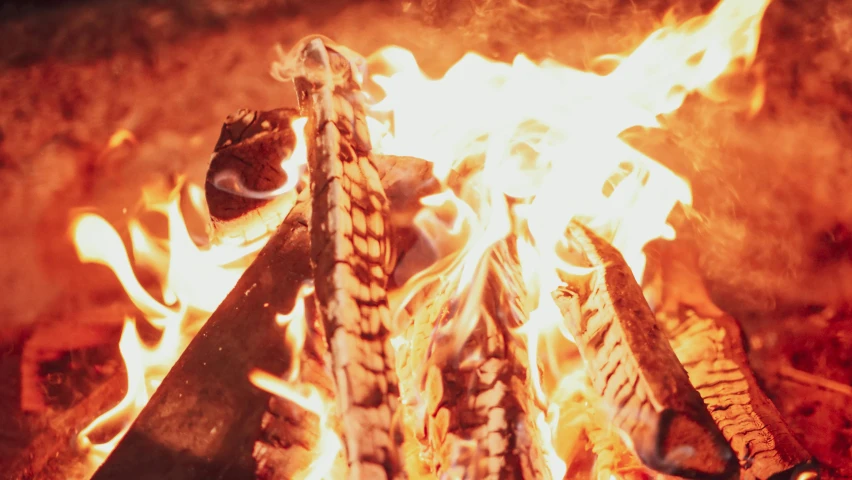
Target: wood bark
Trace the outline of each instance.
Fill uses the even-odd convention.
[[[445,278],[422,293],[408,308],[412,319],[400,363],[400,371],[405,373],[407,390],[417,390],[425,405],[425,416],[413,420],[414,429],[430,468],[441,478],[536,479],[549,478],[542,451],[542,441],[534,419],[542,411],[534,404],[526,345],[511,332],[527,320],[522,304],[525,292],[516,257],[507,242],[500,242],[488,259],[488,271],[479,314],[475,326],[459,352],[453,351],[449,339],[435,337],[435,329],[458,322],[458,298],[453,298],[458,284]]]
[[[694,478],[731,478],[738,471],[736,458],[707,411],[698,392],[693,388],[686,373],[657,323],[630,269],[618,251],[587,228],[576,222],[569,225],[568,232],[593,271],[586,276],[570,278],[553,295],[581,352],[594,388],[603,398],[613,424],[626,435],[640,459],[649,467],[664,473]]]
[[[815,469],[812,456],[801,445],[786,425],[776,407],[764,393],[750,367],[746,350],[747,343],[736,320],[715,307],[695,271],[692,252],[677,248],[676,242],[669,249],[669,257],[663,259],[662,277],[664,288],[663,308],[657,314],[658,320],[667,333],[675,353],[687,372],[691,382],[703,399],[713,419],[737,455],[744,478],[765,479],[794,478],[805,470]]]
[[[402,435],[396,415],[399,391],[394,364],[386,286],[393,262],[388,229],[388,202],[373,159],[360,90],[349,60],[318,37],[297,47],[303,71],[295,80],[303,113],[309,117],[306,135],[314,214],[310,226],[316,297],[325,326],[336,384],[337,402],[351,479],[404,478],[401,453]]]

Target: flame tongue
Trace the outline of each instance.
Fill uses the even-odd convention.
[[[470,366],[483,359],[464,349],[483,315],[482,298],[495,247],[512,241],[526,295],[512,303],[527,321],[501,326],[525,345],[531,395],[546,413],[532,420],[539,433],[550,472],[560,479],[578,443],[583,428],[599,436],[591,413],[572,424],[559,410],[573,411],[567,401],[587,401],[591,398],[577,373],[578,362],[565,357],[572,339],[550,294],[560,283],[560,273],[588,273],[588,266],[566,255],[565,230],[573,221],[580,221],[617,247],[639,279],[646,262],[641,248],[651,239],[675,235],[667,219],[674,205],[692,202],[688,183],[619,138],[633,126],[660,128],[660,116],[674,113],[693,92],[717,101],[740,101],[743,96],[724,87],[718,79],[749,67],[755,59],[760,22],[768,0],[724,0],[709,14],[658,29],[630,54],[601,57],[611,68],[605,75],[573,69],[550,60],[537,64],[520,54],[511,65],[468,53],[439,80],[429,79],[421,72],[412,53],[397,47],[383,48],[366,61],[391,73],[366,78],[365,61],[344,47],[333,45],[334,58],[346,60],[333,70],[332,83],[348,82],[381,87],[383,98],[369,109],[366,120],[375,152],[422,157],[434,163],[434,171],[448,189],[425,200],[414,222],[424,244],[444,259],[412,277],[394,296],[407,299],[396,307],[395,318],[404,321],[403,306],[434,281],[451,280],[450,303],[457,307],[453,321],[440,327],[435,338],[452,340],[432,350],[450,358],[465,352],[458,364]],[[159,196],[146,207],[169,217],[169,240],[156,239],[135,220],[129,225],[133,257],[132,262],[116,231],[102,218],[88,214],[76,218],[71,231],[81,260],[110,266],[147,322],[163,331],[159,345],[147,348],[138,339],[132,319],[126,322],[121,344],[131,387],[125,400],[80,434],[84,446],[110,423],[128,425],[198,328],[185,321],[189,316],[206,318],[236,282],[248,262],[233,263],[235,259],[251,259],[263,242],[241,248],[195,244],[185,225],[176,194]],[[252,380],[319,415],[322,426],[321,459],[333,458],[341,444],[327,425],[329,401],[300,383],[297,365],[286,384],[255,373]],[[314,36],[299,44],[273,71],[280,80],[297,76],[318,80],[303,52]],[[281,318],[287,329],[283,340],[293,351],[303,349],[306,328],[303,308]],[[417,402],[430,370],[422,367],[401,382],[411,386],[409,409],[422,414],[425,407]],[[288,188],[294,187],[307,161],[307,145],[299,138],[287,170]],[[137,279],[133,268],[151,269],[161,278],[161,292],[148,292]],[[763,102],[760,84],[750,92],[741,108],[754,113]],[[317,460],[305,474],[306,478],[329,477],[329,462]],[[428,350],[401,336],[393,340],[396,349],[423,352]],[[115,443],[105,443],[95,450],[102,459]],[[189,186],[189,196],[198,200],[200,188]],[[422,365],[434,366],[438,358],[425,357]],[[566,448],[550,452],[550,444]],[[278,194],[251,192],[255,197]],[[595,473],[610,471],[602,464]]]

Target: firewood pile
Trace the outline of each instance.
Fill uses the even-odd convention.
[[[275,230],[267,245],[187,349],[128,432],[93,478],[298,478],[317,468],[337,478],[415,478],[432,474],[444,478],[550,478],[546,457],[554,446],[537,426],[544,408],[536,397],[532,376],[542,366],[530,363],[529,346],[515,331],[528,321],[523,281],[511,238],[494,245],[484,264],[481,305],[471,314],[459,293],[459,278],[430,279],[395,318],[391,316],[389,296],[394,290],[393,274],[415,242],[409,230],[419,199],[440,189],[427,161],[373,154],[354,61],[324,38],[310,37],[295,47],[292,59],[301,110],[241,111],[225,123],[208,174],[207,197],[214,226],[219,236],[250,238],[258,231]],[[668,291],[656,318],[620,252],[584,225],[573,223],[565,233],[592,273],[565,277],[563,286],[552,294],[576,343],[602,416],[623,438],[613,440],[638,458],[648,472],[692,478],[792,478],[817,469],[810,454],[798,443],[760,387],[746,359],[736,322],[710,305],[700,285],[685,286],[687,294]],[[281,219],[281,198],[249,199],[217,187],[218,173],[234,166],[253,188],[281,183],[274,165],[296,148],[291,121],[306,116],[307,179],[287,216]],[[312,389],[323,402],[309,407],[284,394],[271,396],[249,380],[256,368]],[[274,314],[291,310],[305,300],[305,337],[300,349],[287,344]],[[324,452],[323,428],[340,435],[340,451]],[[677,268],[663,270],[664,282],[686,285]],[[399,328],[405,344],[396,356],[390,338]]]
[[[412,262],[428,274],[448,265],[446,259],[424,256],[412,223],[421,199],[443,188],[426,160],[373,153],[360,88],[359,67],[347,51],[322,38],[310,37],[296,46],[287,74],[293,77],[300,109],[243,110],[226,119],[207,174],[206,194],[213,230],[221,241],[251,241],[269,234],[271,239],[171,370],[151,400],[93,478],[201,478],[268,479],[301,478],[320,472],[331,478],[552,478],[548,457],[558,457],[569,465],[565,478],[573,478],[591,455],[601,462],[619,456],[618,476],[707,478],[806,479],[819,474],[819,465],[788,426],[749,364],[747,342],[737,321],[712,304],[693,268],[676,262],[691,255],[672,246],[661,271],[662,297],[653,311],[620,252],[582,223],[573,222],[565,233],[574,256],[592,273],[562,277],[563,286],[551,293],[577,346],[565,353],[584,365],[583,392],[570,400],[587,411],[563,410],[559,425],[584,422],[581,441],[545,437],[541,426],[548,407],[541,402],[534,377],[543,369],[524,336],[517,334],[530,320],[519,256],[511,236],[491,247],[482,263],[477,304],[465,303],[466,288],[457,275],[432,276],[400,304],[399,296]],[[113,381],[66,414],[11,469],[11,479],[30,478],[47,461],[61,431],[106,409],[119,392]],[[279,163],[298,148],[293,122],[305,118],[306,175],[285,195],[257,197],[221,188],[222,172],[236,173],[250,190],[266,191],[293,180],[293,172],[282,172]],[[293,324],[282,325],[279,316],[301,306],[305,307],[303,343],[292,344]],[[307,396],[275,387],[298,386]],[[458,171],[455,183],[463,183],[468,172]]]

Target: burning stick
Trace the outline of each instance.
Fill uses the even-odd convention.
[[[388,203],[373,160],[358,80],[348,58],[315,37],[297,48],[301,70],[295,79],[302,110],[309,118],[306,134],[314,213],[311,224],[311,257],[313,261],[316,295],[325,324],[336,384],[336,391],[351,479],[403,478],[400,446],[403,437],[397,430],[395,417],[398,401],[398,387],[390,338],[390,317],[387,300],[386,285],[392,262],[386,223],[388,216]]]
[[[684,251],[675,258],[668,256],[664,259],[662,272],[664,289],[663,305],[658,317],[660,323],[668,332],[673,349],[688,373],[690,380],[706,403],[712,417],[736,453],[746,478],[764,479],[775,478],[795,478],[797,473],[813,468],[811,455],[801,446],[783,421],[779,412],[763,392],[749,366],[742,333],[735,319],[725,314],[712,304],[701,280],[684,260],[693,258],[690,251]],[[680,251],[679,245],[670,245],[674,251]]]
[[[534,403],[526,347],[511,331],[526,322],[526,314],[521,304],[524,293],[516,256],[510,251],[508,241],[496,245],[488,260],[489,264],[481,311],[472,332],[458,352],[453,348],[454,343],[440,336],[432,338],[434,330],[461,320],[452,297],[457,285],[444,283],[421,295],[423,301],[416,306],[410,305],[413,317],[409,341],[404,348],[401,371],[411,373],[405,378],[422,379],[417,373],[425,363],[427,367],[422,387],[425,405],[424,423],[416,427],[418,438],[432,456],[430,463],[440,478],[544,479],[549,477],[542,450],[543,444],[535,420],[540,411]],[[422,385],[411,385],[418,390]]]
[[[603,398],[609,408],[612,421],[627,437],[638,455],[646,465],[661,472],[693,478],[727,478],[736,474],[737,462],[727,443],[719,432],[665,336],[658,326],[638,284],[620,253],[605,241],[580,224],[572,223],[567,229],[594,270],[584,279],[573,279],[553,294],[580,349],[594,388]]]

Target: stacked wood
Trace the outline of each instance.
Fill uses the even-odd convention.
[[[671,246],[680,255],[664,257],[662,274],[665,296],[657,318],[667,333],[675,353],[687,372],[690,380],[703,399],[714,421],[737,455],[744,477],[762,480],[773,478],[797,478],[798,474],[808,470],[815,471],[812,456],[801,445],[786,425],[776,407],[764,393],[749,365],[743,334],[736,320],[713,305],[690,259],[695,256]]]
[[[276,314],[292,311],[303,283],[313,278],[308,227],[311,216],[311,203],[306,190],[255,260],[188,347],[124,438],[94,477],[98,479],[121,478],[213,478],[246,479],[255,478],[256,464],[252,452],[269,473],[282,466],[271,458],[281,459],[281,444],[310,446],[310,428],[282,428],[272,420],[275,416],[287,420],[285,399],[275,399],[270,406],[270,396],[249,383],[249,372],[255,368],[280,375],[290,367],[292,359],[284,344],[281,329],[276,322]],[[239,170],[247,184],[256,173],[271,172],[284,160],[277,153],[292,151],[292,135],[281,132],[288,129],[292,111],[260,112],[243,112],[228,119],[217,147],[219,160],[211,164],[211,171],[216,172],[246,162]],[[429,162],[408,157],[378,157],[378,172],[392,202],[402,211],[411,211],[421,196],[434,190],[436,186]],[[226,216],[222,213],[234,208],[234,197],[208,185],[208,205],[214,219],[231,219],[218,224],[216,232],[226,238],[250,238],[239,215]],[[322,387],[324,367],[319,362],[324,345],[321,341],[313,350],[307,345],[301,363],[312,383]],[[273,200],[242,209],[244,216],[256,216],[266,228],[274,227],[269,219],[281,214],[282,205]],[[248,122],[260,128],[233,133],[234,117],[263,119],[277,118],[276,122]],[[290,465],[307,464],[297,455],[285,459]],[[229,157],[243,160],[222,162],[226,149]],[[241,142],[250,142],[246,150],[240,150]],[[277,181],[263,185],[278,188]]]
[[[575,222],[567,230],[591,270],[588,275],[569,278],[553,295],[583,356],[593,387],[602,397],[611,422],[622,431],[643,463],[660,472],[692,478],[730,478],[737,474],[738,467],[736,458],[714,423],[655,319],[632,272],[618,251],[583,225]]]
[[[511,332],[527,320],[522,304],[525,294],[516,256],[507,240],[498,244],[487,259],[488,270],[480,308],[473,329],[459,351],[453,351],[454,342],[435,333],[448,327],[457,334],[459,299],[454,297],[459,283],[444,279],[428,288],[407,307],[412,319],[400,362],[400,371],[408,381],[405,389],[418,390],[417,395],[423,398],[424,416],[415,420],[415,435],[421,444],[427,464],[439,478],[533,479],[549,478],[542,452],[542,440],[534,422],[540,411],[534,402],[526,346]]]
[[[398,386],[394,365],[386,287],[392,264],[392,253],[387,232],[388,203],[373,159],[360,88],[350,60],[319,38],[312,38],[297,46],[301,70],[295,80],[302,111],[309,119],[306,134],[314,216],[310,224],[311,250],[316,296],[326,332],[336,386],[337,402],[351,479],[403,478],[400,444],[403,438],[395,415],[398,404]]]

